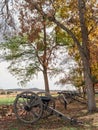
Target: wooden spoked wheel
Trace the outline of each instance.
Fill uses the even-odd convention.
[[[30,91],[31,92],[27,91],[25,92],[23,92],[18,95],[17,96],[14,102],[14,110],[17,118],[21,121],[25,123],[33,123],[40,119],[42,115],[43,111],[43,104],[39,96],[36,94]]]
[[[43,107],[44,111],[43,110],[42,118],[45,118],[51,115],[52,115],[53,111],[47,108],[50,107],[54,109],[55,109],[55,101],[53,97],[49,94],[45,92],[38,92],[37,94],[41,99],[43,103]],[[45,100],[44,101],[44,99],[45,99]]]

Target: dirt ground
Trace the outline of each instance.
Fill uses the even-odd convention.
[[[70,122],[66,121],[65,121],[54,115],[53,115],[49,117],[44,119],[40,119],[39,121],[34,124],[31,125],[31,124],[28,125],[23,123],[16,119],[16,117],[13,110],[13,105],[8,105],[10,106],[4,105],[0,106],[0,130],[98,130],[98,113],[89,114],[87,111],[87,106],[76,101],[72,103],[67,106],[67,110],[65,110],[63,105],[57,100],[56,103],[56,109],[63,113],[65,116],[75,118],[79,121],[83,123],[82,124],[76,125],[71,125]]]

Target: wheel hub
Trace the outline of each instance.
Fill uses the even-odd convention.
[[[32,108],[30,106],[26,105],[25,107],[24,105],[24,109],[29,112],[29,110],[30,112]]]

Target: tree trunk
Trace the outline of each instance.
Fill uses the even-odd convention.
[[[93,83],[91,75],[90,67],[88,63],[88,61],[85,56],[83,57],[82,58],[84,70],[84,75],[85,85],[87,89],[86,88],[87,92],[86,90],[87,96],[88,101],[87,99],[88,102],[88,110],[89,112],[93,112],[96,111],[96,107],[95,96],[93,89]]]
[[[47,70],[44,66],[43,70],[44,68],[43,73],[45,86],[45,91],[46,93],[50,93],[49,86],[48,78],[47,74]]]
[[[89,47],[88,31],[87,27],[86,26],[86,20],[85,16],[86,12],[85,1],[83,0],[78,0],[79,17],[80,21],[81,32],[82,44],[82,51],[80,52],[82,61],[83,62],[84,74],[85,85],[87,89],[87,93],[88,105],[88,111],[91,112],[95,111],[96,109],[95,97],[93,89],[94,85],[93,87],[94,84],[93,83],[91,71],[90,64],[90,54],[88,46]]]
[[[47,72],[48,61],[47,56],[47,37],[46,30],[46,26],[45,22],[46,22],[44,18],[44,15],[43,17],[43,27],[44,37],[43,41],[44,45],[44,49],[43,60],[42,67],[43,65],[43,73],[45,86],[45,91],[46,93],[50,93],[49,88],[49,84]]]

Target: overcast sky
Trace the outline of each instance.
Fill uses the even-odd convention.
[[[0,89],[8,89],[19,88],[23,88],[23,87],[19,85],[17,79],[13,76],[11,75],[7,69],[8,63],[7,62],[4,62],[0,63]],[[41,72],[40,74],[39,72],[38,77],[36,77],[36,78],[31,81],[33,82],[28,83],[25,88],[35,88],[44,89],[44,85],[43,76]],[[58,80],[55,78],[53,78],[49,80],[49,85],[51,90],[65,90],[66,88],[66,87],[70,89],[71,88],[67,87],[67,85],[61,86],[56,85],[55,82],[56,81]]]
[[[15,77],[10,74],[7,69],[8,64],[5,62],[1,63],[0,64],[0,89],[4,89],[17,88],[22,88],[22,86],[19,86],[18,83],[17,79],[15,79]],[[29,84],[25,87],[27,88],[31,88],[29,87],[33,88],[31,87],[35,88],[36,87],[37,88],[44,89],[43,77],[42,77],[41,73],[40,73],[37,78],[33,79],[32,82],[28,83]],[[54,79],[52,81],[52,78],[50,82],[49,80],[50,85],[50,89],[56,89],[54,90],[58,89],[60,89],[62,88],[58,86],[53,83]]]
[[[18,82],[16,78],[15,80],[15,77],[10,74],[7,69],[8,64],[6,63],[8,62],[2,62],[4,63],[0,63],[0,89],[6,89],[19,88],[23,88],[23,87],[18,85]],[[37,78],[33,79],[32,82],[28,83],[28,85],[24,88],[35,88],[35,87],[40,89],[44,89],[44,85],[43,78],[42,74],[40,73]],[[51,78],[53,79],[49,80],[50,88],[52,90],[65,90],[68,85],[62,86],[56,86],[58,85],[54,84],[55,78]],[[67,87],[70,89],[72,88]]]

